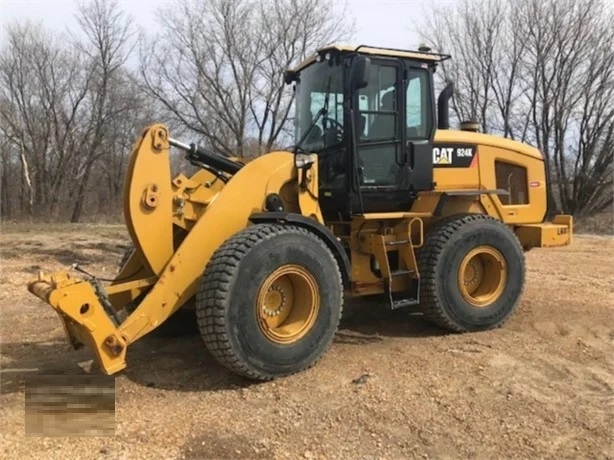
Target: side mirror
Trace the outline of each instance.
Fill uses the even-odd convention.
[[[287,85],[291,84],[292,82],[296,81],[297,77],[297,73],[294,71],[290,70],[286,70],[283,74],[284,78],[284,83]]]
[[[360,89],[366,87],[368,84],[370,73],[371,62],[369,58],[361,55],[357,55],[353,60],[350,75],[350,84],[353,89]]]

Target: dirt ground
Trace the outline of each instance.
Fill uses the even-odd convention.
[[[570,248],[533,250],[527,254],[527,286],[519,310],[500,330],[464,335],[446,334],[406,310],[390,311],[377,304],[351,304],[354,315],[344,323],[329,353],[310,371],[274,382],[254,385],[224,370],[209,356],[199,336],[165,339],[148,336],[128,349],[128,368],[116,377],[115,437],[25,437],[24,382],[30,375],[53,374],[78,375],[96,371],[89,350],[72,351],[66,342],[60,322],[51,308],[27,292],[25,284],[39,269],[63,269],[75,261],[102,277],[112,277],[128,238],[122,226],[29,226],[4,224],[0,236],[1,376],[0,451],[1,458],[377,458],[614,458],[614,240],[610,237],[577,236]]]

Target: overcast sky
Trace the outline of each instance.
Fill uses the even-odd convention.
[[[352,43],[403,48],[417,48],[420,42],[413,25],[424,9],[436,4],[451,4],[458,0],[347,0],[348,9],[356,21],[356,33]],[[44,25],[52,29],[61,30],[74,25],[75,0],[0,0],[0,20],[2,27],[2,40],[5,36],[4,29],[6,23],[10,21],[29,18],[43,21]],[[134,18],[135,22],[144,27],[155,27],[155,11],[160,6],[173,3],[173,0],[120,0],[121,7]]]

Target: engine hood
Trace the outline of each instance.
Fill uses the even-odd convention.
[[[527,144],[498,136],[494,135],[457,130],[437,130],[434,137],[434,142],[459,143],[463,143],[481,145],[486,145],[511,151],[531,157],[543,160],[543,156],[539,149]]]

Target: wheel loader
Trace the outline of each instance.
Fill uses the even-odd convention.
[[[452,82],[435,97],[434,74],[440,63],[451,56],[423,50],[401,50],[369,46],[330,45],[318,50],[295,68],[284,71],[284,82],[294,93],[294,145],[247,161],[218,155],[201,146],[174,139],[165,124],[155,124],[144,129],[135,144],[128,167],[124,193],[124,218],[134,249],[112,282],[72,272],[42,273],[28,283],[28,290],[55,308],[73,347],[90,347],[104,373],[113,374],[125,369],[128,346],[155,330],[188,304],[193,305],[198,329],[209,352],[226,368],[247,378],[265,381],[303,371],[314,365],[330,347],[339,325],[345,298],[360,296],[377,297],[392,309],[411,307],[420,310],[426,320],[452,332],[469,333],[501,327],[518,306],[525,280],[525,252],[532,248],[570,245],[573,231],[573,216],[557,214],[547,191],[548,171],[544,156],[535,147],[481,132],[475,123],[465,122],[457,129],[450,129],[448,101],[453,94]],[[170,148],[182,150],[187,160],[198,167],[194,175],[170,174]]]

